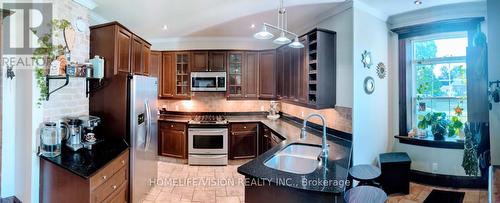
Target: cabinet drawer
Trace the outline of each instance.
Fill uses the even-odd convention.
[[[128,168],[129,156],[129,154],[128,149],[127,151],[121,154],[121,155],[106,166],[93,176],[90,179],[90,186],[91,190],[93,190],[98,187],[102,184],[107,181],[118,171],[125,166]]]
[[[127,179],[128,171],[127,167],[123,167],[108,180],[101,185],[92,192],[92,202],[102,202],[108,197],[113,196],[117,193],[114,192],[119,192],[120,188],[127,183]]]
[[[186,126],[187,125],[183,123],[167,122],[161,122],[160,126],[162,127],[160,128],[165,128],[170,130],[183,131],[185,130]]]
[[[236,124],[232,124],[231,127],[231,131],[257,131],[257,128],[258,124],[256,123],[240,123]]]
[[[127,203],[128,201],[128,195],[127,190],[128,192],[127,186],[129,185],[125,184],[121,184],[123,185],[115,192],[106,199],[103,203]]]

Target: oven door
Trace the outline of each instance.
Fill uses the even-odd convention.
[[[188,133],[188,148],[189,146],[188,153],[191,154],[213,154],[211,155],[220,154],[228,154],[228,128],[189,128]]]

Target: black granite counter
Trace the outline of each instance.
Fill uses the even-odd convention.
[[[351,157],[352,142],[334,134],[328,134],[329,154],[328,161],[319,165],[315,171],[309,174],[302,175],[276,170],[265,166],[264,162],[270,158],[276,153],[292,143],[303,143],[321,145],[321,138],[322,132],[312,128],[307,128],[308,135],[304,141],[299,139],[302,124],[286,117],[274,121],[267,119],[265,115],[252,115],[248,116],[242,115],[226,115],[226,119],[231,123],[248,122],[258,122],[266,126],[274,133],[285,139],[285,140],[278,145],[238,168],[239,173],[248,177],[255,178],[277,184],[284,184],[279,181],[286,181],[284,186],[296,189],[309,191],[340,194],[344,191],[347,178],[349,165]],[[162,115],[159,120],[177,122],[187,122],[190,118],[189,116],[173,115]]]
[[[83,148],[76,151],[76,152],[71,150],[63,145],[60,156],[50,158],[48,157],[40,156],[41,158],[65,169],[85,179],[87,179],[108,163],[117,157],[129,147],[124,140],[116,140],[111,139],[100,142],[94,145],[92,150],[90,150]]]

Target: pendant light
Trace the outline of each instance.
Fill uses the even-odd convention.
[[[282,31],[280,35],[281,36],[272,41],[276,44],[287,44],[291,42],[291,40],[286,37],[284,31]]]
[[[287,46],[294,48],[303,48],[304,46],[298,39],[298,35],[288,30],[287,29],[287,14],[286,9],[285,9],[283,4],[283,0],[280,0],[280,5],[278,11],[278,26],[275,26],[267,23],[263,23],[263,27],[261,31],[252,35],[257,39],[266,40],[270,39],[274,37],[274,35],[268,31],[267,32],[267,28],[272,28],[276,30],[280,31],[280,33],[279,37],[272,41],[276,44],[290,44]],[[291,35],[295,38],[293,42],[285,35],[287,34]]]
[[[267,40],[272,38],[275,36],[272,33],[268,32],[266,26],[264,25],[261,31],[257,33],[254,34],[254,38],[263,40]]]
[[[304,45],[299,41],[298,37],[296,37],[293,42],[288,45],[289,47],[294,48],[304,48]]]

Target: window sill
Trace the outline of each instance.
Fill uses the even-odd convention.
[[[432,138],[412,138],[405,136],[395,136],[393,137],[398,138],[400,143],[407,144],[436,148],[455,149],[464,149],[464,142],[463,140],[451,139],[439,140],[435,140]]]

